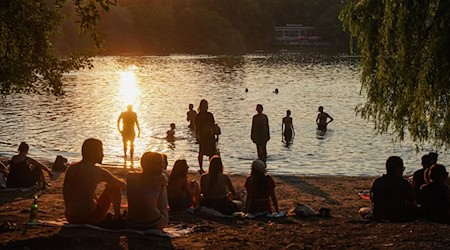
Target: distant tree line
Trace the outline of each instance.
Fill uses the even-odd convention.
[[[243,53],[258,50],[268,50],[276,48],[274,32],[273,27],[277,25],[298,24],[315,27],[314,34],[329,42],[332,48],[337,49],[348,50],[349,44],[349,35],[344,32],[338,16],[346,1],[336,0],[119,0],[115,6],[102,16],[98,29],[99,34],[104,41],[103,50],[105,54],[194,53]],[[61,28],[61,36],[54,41],[55,46],[59,52],[67,52],[76,49],[89,47],[92,42],[86,38],[80,38],[77,33],[78,27],[72,4],[65,8],[67,18]]]

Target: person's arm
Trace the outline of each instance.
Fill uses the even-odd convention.
[[[316,124],[319,125],[320,115],[321,114],[318,114],[316,120]]]
[[[141,129],[140,131],[140,127],[137,116],[136,114],[135,121],[138,131],[138,139],[140,137]]]
[[[186,179],[184,179],[183,182],[183,189],[187,191],[186,192],[189,196],[193,196],[195,194],[196,188],[196,184],[191,184],[194,182],[190,182]]]
[[[291,119],[291,128],[294,136],[295,136],[295,132],[293,123],[293,119]]]
[[[253,195],[253,191],[250,186],[249,182],[249,178],[247,178],[245,183],[244,186],[246,190],[247,195],[246,196],[246,201],[244,211],[245,213],[249,213],[248,212],[252,205]]]
[[[226,184],[229,190],[233,196],[237,193],[236,192],[229,177],[226,175],[224,175]]]
[[[9,175],[8,174],[7,168],[5,164],[2,162],[0,162],[0,173],[1,173],[5,176]]]
[[[107,183],[113,187],[115,187],[119,188],[123,190],[126,190],[127,187],[126,182],[118,178],[113,175],[108,171],[99,167],[99,168],[101,172],[101,181],[103,181]]]
[[[329,115],[327,115],[330,120],[326,123],[328,124],[331,123],[334,119]]]
[[[268,117],[266,115],[266,127],[267,141],[271,140],[270,139],[270,130]]]
[[[161,190],[160,194],[158,198],[157,205],[159,207],[157,207],[160,212],[161,216],[161,220],[158,224],[157,227],[158,229],[162,229],[165,227],[167,227],[169,221],[168,206],[167,190],[166,185],[161,186]]]
[[[274,180],[270,177],[269,176],[270,184],[270,196],[274,207],[276,212],[279,213],[279,210],[277,198],[275,192],[275,184]]]
[[[254,143],[255,142],[255,138],[256,140],[255,135],[255,115],[252,120],[251,133],[251,139]]]
[[[284,142],[284,132],[283,134],[284,130],[284,128],[285,122],[283,117],[282,122],[282,127],[281,132],[282,138],[282,142]]]
[[[186,119],[189,123],[190,121],[190,119],[189,110],[186,115],[187,115]]]
[[[117,128],[120,133],[122,133],[122,131],[120,127],[120,123],[122,119],[122,114],[120,114],[117,121]]]
[[[27,163],[39,168],[48,173],[49,176],[52,180],[53,178],[53,174],[52,172],[48,167],[41,163],[33,159],[34,158],[27,157],[27,161],[28,161]]]

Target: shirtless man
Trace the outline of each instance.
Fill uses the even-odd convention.
[[[103,152],[102,141],[90,138],[84,141],[82,148],[82,160],[68,167],[63,184],[63,196],[65,204],[65,214],[68,222],[76,224],[97,224],[105,220],[106,216],[112,203],[115,215],[120,217],[121,189],[126,189],[126,183],[115,177],[108,171],[96,165],[97,163],[101,163],[103,158]],[[101,182],[106,182],[107,184],[105,189],[99,197],[96,196],[96,191],[97,185]]]
[[[124,167],[126,167],[127,151],[127,143],[130,142],[130,154],[131,164],[133,165],[134,144],[135,134],[135,126],[137,127],[138,131],[138,137],[140,137],[140,128],[136,113],[132,111],[132,105],[128,105],[127,107],[127,111],[121,113],[117,121],[117,126],[119,131],[122,135],[123,140],[124,160]],[[120,125],[120,124],[122,120],[122,129]]]
[[[326,131],[327,129],[327,125],[333,121],[334,119],[327,113],[323,111],[323,106],[320,106],[318,109],[319,113],[316,119],[316,124],[318,125],[318,129],[322,131]],[[327,119],[329,118],[330,120],[328,121]]]
[[[293,135],[295,135],[294,127],[293,124],[292,117],[290,117],[291,113],[290,109],[286,111],[287,115],[282,120],[282,137],[284,142],[289,143],[292,141]]]
[[[191,129],[194,129],[195,123],[195,118],[197,114],[197,113],[194,109],[193,111],[194,106],[193,104],[189,104],[189,111],[187,113],[187,121],[191,123],[187,126]]]

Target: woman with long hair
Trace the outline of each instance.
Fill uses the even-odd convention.
[[[129,173],[127,176],[127,192],[129,208],[128,209],[128,220],[131,227],[143,229],[155,228],[156,229],[162,229],[168,225],[167,190],[166,191],[167,178],[163,173],[164,164],[162,155],[154,152],[145,152],[141,158],[142,173]]]
[[[27,156],[29,149],[29,145],[23,141],[18,148],[19,154],[12,157],[10,164],[10,171],[7,178],[7,187],[11,188],[26,187],[31,187],[37,184],[39,186],[42,188],[46,188],[47,182],[46,184],[45,177],[43,171],[47,172],[50,178],[53,178],[53,174],[50,169],[46,167],[46,166],[30,157]]]
[[[217,153],[216,145],[215,132],[215,126],[216,128],[214,117],[212,113],[208,112],[208,103],[206,99],[202,99],[199,106],[199,111],[195,118],[195,126],[197,141],[199,145],[199,153],[198,158],[200,170],[199,171],[201,174],[204,173],[203,166],[202,168],[203,162],[203,156],[205,155],[211,157]]]
[[[266,174],[266,165],[263,161],[259,160],[255,160],[252,164],[250,176],[246,178],[245,187],[247,192],[246,205],[244,211],[248,213],[271,213],[272,211],[270,200],[271,199],[276,212],[279,212],[278,204],[274,189],[275,189],[275,184],[274,180],[270,176]]]
[[[200,180],[201,192],[203,195],[202,205],[207,207],[212,208],[226,215],[230,215],[237,211],[241,201],[233,201],[232,198],[236,193],[234,188],[229,177],[223,173],[223,165],[220,156],[216,155],[210,159],[209,169],[207,174],[202,175]]]
[[[198,182],[194,180],[189,181],[187,177],[189,165],[188,167],[186,160],[177,160],[170,174],[167,189],[169,206],[171,211],[183,211],[191,207],[196,207],[199,203],[200,195],[200,191]]]

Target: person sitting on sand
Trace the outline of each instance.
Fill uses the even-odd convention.
[[[276,212],[278,213],[279,211],[277,199],[275,193],[275,184],[274,180],[270,176],[266,174],[266,165],[263,161],[259,160],[255,160],[252,164],[251,169],[251,175],[247,177],[246,181],[244,185],[246,189],[247,193],[246,203],[244,211],[248,213],[272,213],[272,208],[270,203],[270,199],[271,199]]]
[[[145,152],[141,158],[142,173],[129,173],[127,176],[127,183],[128,187],[127,191],[128,201],[128,220],[130,227],[141,229],[162,229],[168,225],[168,210],[167,191],[166,187],[167,183],[167,178],[163,171],[163,157],[161,154],[153,152]]]
[[[170,131],[169,129],[166,133],[166,140],[169,141],[174,141],[175,139],[175,131],[176,127],[174,123],[171,123],[170,126]]]
[[[430,177],[432,168],[437,164],[438,158],[438,154],[434,152],[431,152],[427,155],[429,155],[431,163],[429,168],[425,169],[424,173],[425,183],[428,184],[432,182],[431,178]]]
[[[102,163],[103,155],[102,141],[91,138],[84,141],[82,148],[82,160],[68,167],[66,171],[63,186],[63,195],[65,206],[65,215],[69,223],[80,224],[97,224],[103,222],[106,218],[109,209],[112,203],[114,210],[114,215],[120,218],[121,189],[126,189],[126,183],[112,175],[110,172],[96,165]],[[96,191],[97,187],[100,182],[106,182],[106,186],[101,195],[97,198]]]
[[[386,220],[392,222],[408,221],[414,218],[416,204],[413,198],[413,193],[409,182],[403,178],[403,174],[404,168],[403,161],[400,157],[392,156],[386,160],[386,169],[387,173],[373,181],[370,192],[371,202],[371,208],[361,208],[359,212],[360,216],[364,219],[373,219],[377,221],[382,221]]]
[[[193,104],[189,104],[189,111],[187,113],[187,117],[186,119],[189,123],[188,127],[191,129],[195,129],[195,118],[197,114],[198,113],[194,110],[194,106]]]
[[[21,142],[18,148],[19,154],[12,157],[10,164],[10,169],[9,173],[7,177],[7,188],[31,187],[37,184],[40,188],[46,188],[47,182],[46,184],[45,177],[43,171],[47,172],[51,180],[53,178],[53,174],[50,169],[43,164],[37,161],[32,158],[27,156],[29,150],[29,146],[26,142]]]
[[[413,190],[417,205],[421,204],[422,200],[422,194],[421,187],[426,183],[425,180],[425,172],[431,165],[431,158],[428,154],[423,156],[422,155],[421,161],[422,169],[420,169],[414,172],[411,183],[411,186]]]
[[[425,214],[426,218],[432,221],[442,223],[450,223],[448,197],[448,188],[447,184],[448,178],[448,173],[444,165],[437,164],[431,169],[430,178],[432,181],[431,183],[427,184],[422,188],[423,198],[422,208]]]
[[[239,201],[233,201],[232,198],[236,193],[234,188],[229,177],[223,173],[223,165],[220,156],[216,155],[211,158],[209,165],[208,173],[201,176],[200,182],[201,190],[201,194],[204,195],[200,205],[215,209],[225,215],[230,215],[237,211],[239,206],[241,205]]]
[[[319,113],[320,112],[317,116],[316,121],[317,126],[318,124],[318,129],[322,131],[326,131],[327,129],[327,125],[333,121],[334,119],[327,113],[322,110],[324,110],[323,106],[320,106],[318,109]],[[328,120],[329,118],[329,122]]]
[[[169,181],[168,183],[167,190],[169,206],[171,211],[183,211],[191,207],[195,207],[199,204],[200,196],[200,188],[198,182],[194,180],[189,181],[187,177],[189,165],[188,167],[186,160],[177,160],[174,165],[169,177]]]

